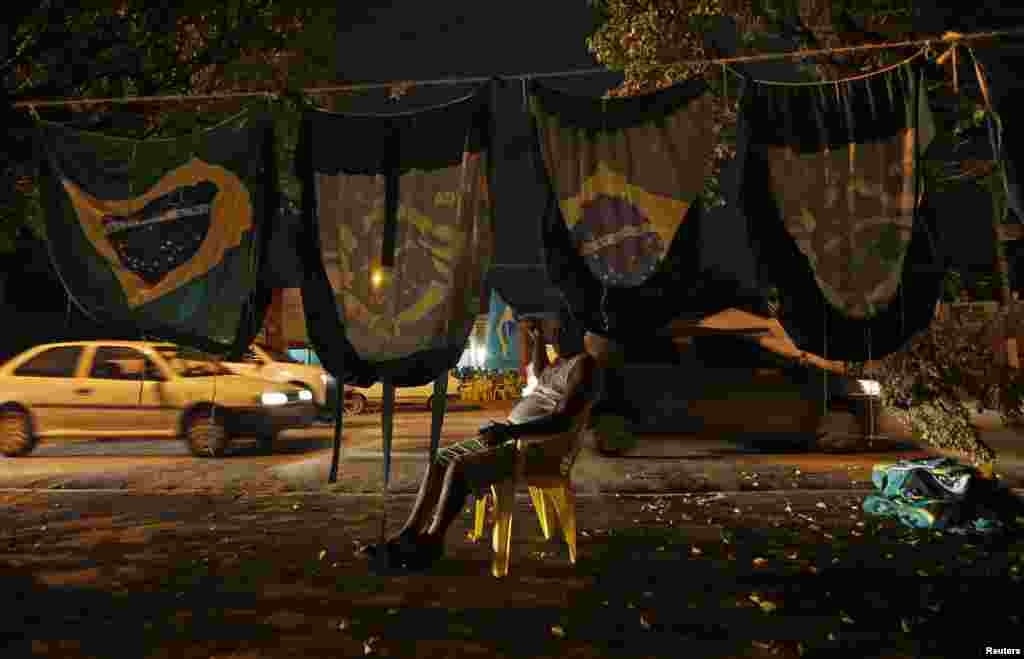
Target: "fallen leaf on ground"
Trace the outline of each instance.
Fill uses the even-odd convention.
[[[759,567],[764,565],[768,562],[766,559],[759,557],[753,559],[752,564]]]
[[[826,504],[822,502],[818,502],[816,505],[817,508],[822,509],[827,509],[827,508]]]
[[[551,633],[556,637],[560,638],[564,638],[565,632],[563,628],[559,625],[555,625],[550,628]]]
[[[328,552],[324,549],[322,549],[319,553],[318,558],[319,560],[323,560]]]
[[[763,612],[767,613],[771,613],[777,610],[778,606],[774,602],[764,599],[757,593],[752,593],[749,597],[749,599],[760,607]]]
[[[365,640],[363,644],[364,655],[372,654],[375,650],[375,644],[379,641],[378,637],[373,636]]]
[[[693,546],[691,548],[691,554],[695,555],[699,555],[703,553],[701,549],[699,547]]]
[[[844,611],[840,611],[840,618],[843,623],[848,624],[854,624],[854,620],[847,614]]]
[[[645,617],[645,616],[641,615],[640,620],[640,624],[643,629],[648,630],[651,628],[651,625]]]

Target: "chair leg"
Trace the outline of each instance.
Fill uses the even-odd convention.
[[[507,575],[509,569],[512,514],[514,506],[515,479],[508,479],[492,486],[492,493],[495,499],[495,522],[493,532],[493,546],[495,553],[492,565],[492,574],[496,577],[503,577]]]
[[[545,491],[554,503],[569,552],[570,563],[575,564],[577,555],[576,548],[575,494],[571,485],[567,484],[559,487],[549,488]]]
[[[472,542],[477,542],[482,538],[486,515],[487,495],[483,495],[475,498],[474,525],[469,537]]]
[[[550,540],[551,536],[551,529],[547,512],[544,492],[542,488],[530,486],[529,491],[538,519],[545,540]]]

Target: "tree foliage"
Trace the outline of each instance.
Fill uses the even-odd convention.
[[[335,3],[297,2],[283,6],[270,0],[184,0],[172,3],[153,3],[142,0],[87,0],[69,5],[51,0],[36,3],[15,3],[5,9],[7,28],[0,70],[3,81],[1,106],[8,129],[3,147],[9,155],[0,172],[0,252],[10,250],[16,230],[27,226],[40,236],[44,232],[36,187],[30,117],[10,104],[24,100],[206,94],[230,91],[285,90],[334,79]],[[225,100],[124,104],[85,104],[75,107],[38,109],[43,118],[66,122],[110,134],[136,138],[171,137],[213,125],[253,101]],[[278,153],[284,165],[294,148],[295,116],[304,102],[288,95],[272,107],[280,128]],[[297,194],[297,183],[285,178],[286,193]],[[290,172],[290,166],[280,168],[282,173]]]

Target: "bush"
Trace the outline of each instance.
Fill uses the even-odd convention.
[[[977,401],[977,412],[986,407],[998,410],[1004,423],[1015,424],[1020,420],[1024,377],[1020,369],[1009,368],[1004,355],[997,354],[998,337],[1003,336],[1003,328],[1010,327],[1011,309],[1002,309],[996,316],[982,323],[965,323],[955,318],[935,319],[928,329],[913,337],[901,350],[882,359],[870,370],[863,364],[854,364],[853,371],[878,380],[882,386],[882,403],[884,408],[900,417],[911,429],[915,436],[938,448],[962,453],[976,464],[990,462],[996,458],[995,452],[980,439],[978,431],[970,424],[969,400]]]

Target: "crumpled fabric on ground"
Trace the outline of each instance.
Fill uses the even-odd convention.
[[[896,518],[905,526],[921,529],[937,529],[959,534],[988,534],[1003,530],[1004,524],[999,520],[977,515],[972,497],[972,485],[978,475],[975,469],[949,458],[925,458],[874,465],[871,479],[880,493],[867,496],[863,504],[864,511],[870,514]]]

